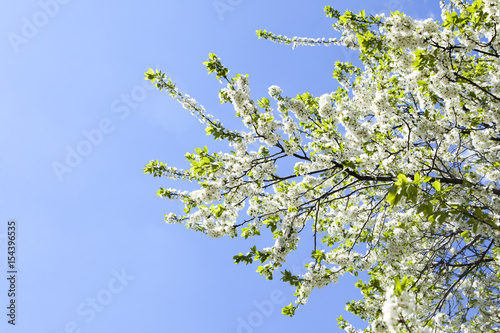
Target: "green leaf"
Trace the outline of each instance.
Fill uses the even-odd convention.
[[[408,197],[412,202],[416,204],[418,200],[418,191],[417,187],[416,187],[412,185],[408,187],[406,192]]]
[[[439,180],[435,180],[432,185],[434,189],[438,192],[441,192],[441,185]]]
[[[403,188],[407,186],[407,185],[411,183],[406,176],[407,175],[401,174],[400,173],[397,177],[397,181],[393,184],[395,185]]]
[[[414,182],[418,183],[420,181],[421,177],[419,172],[416,172],[413,178],[414,178]]]
[[[397,186],[393,185],[389,190],[388,194],[387,195],[387,201],[392,205],[390,206],[395,206],[399,200],[398,195],[399,188]]]
[[[397,277],[395,277],[394,280],[395,281],[394,288],[394,293],[398,296],[402,295],[403,287],[399,278]]]
[[[286,306],[282,309],[282,314],[292,317],[294,315],[296,308],[292,303],[290,305]]]
[[[422,204],[418,206],[417,209],[417,214],[424,213],[425,216],[426,214],[425,215],[427,208],[427,204]]]

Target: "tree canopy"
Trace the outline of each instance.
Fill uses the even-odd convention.
[[[232,130],[210,114],[194,99],[182,92],[159,70],[149,70],[145,75],[158,89],[167,91],[206,126],[206,134],[231,146],[227,152],[210,152],[206,146],[185,155],[191,169],[182,170],[155,160],[146,165],[144,173],[199,183],[200,187],[194,191],[160,188],[158,196],[184,202],[184,213],[167,213],[165,222],[185,224],[189,228],[215,238],[224,236],[249,238],[260,236],[273,238],[269,247],[252,249],[234,256],[235,263],[260,263],[257,271],[267,279],[277,277],[296,288],[296,301],[281,310],[291,317],[298,308],[306,303],[312,290],[337,282],[345,274],[369,273],[356,284],[364,299],[347,303],[346,309],[369,323],[368,328],[355,328],[340,316],[339,326],[349,332],[364,329],[368,332],[482,332],[500,331],[500,79],[499,40],[500,0],[452,0],[441,3],[441,20],[417,20],[399,12],[371,15],[325,7],[325,14],[334,20],[333,28],[340,32],[340,38],[320,39],[281,36],[265,30],[256,31],[259,38],[293,46],[334,44],[358,51],[360,64],[335,62],[333,76],[340,83],[337,90],[316,97],[307,92],[290,98],[279,86],[269,86],[269,97],[251,98],[248,75],[231,75],[216,55],[211,54],[205,64],[209,72],[225,83],[219,94],[220,102],[234,105],[235,115],[247,126],[245,131]],[[286,266],[287,256],[296,249],[304,228],[310,228],[314,234],[311,258],[305,274],[293,274]],[[252,142],[259,145],[257,152],[248,147]],[[279,165],[294,165],[291,173]],[[319,250],[319,241],[329,249]]]

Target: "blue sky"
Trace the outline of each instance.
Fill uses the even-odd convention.
[[[331,74],[335,60],[354,61],[356,56],[337,47],[302,47],[295,49],[258,39],[254,31],[262,29],[289,36],[328,37],[333,36],[332,21],[323,14],[323,6],[373,13],[399,10],[416,17],[424,18],[437,13],[438,1],[394,0],[370,1],[259,1],[237,0],[203,1],[124,1],[28,0],[5,3],[0,16],[0,100],[3,104],[0,125],[0,233],[1,268],[6,271],[6,242],[7,222],[14,219],[18,224],[16,326],[6,324],[7,281],[0,283],[1,331],[54,333],[69,332],[245,332],[299,332],[314,330],[338,332],[336,318],[341,315],[350,318],[344,310],[345,302],[361,297],[350,278],[313,293],[308,304],[292,318],[281,315],[281,308],[293,301],[292,290],[277,279],[269,282],[255,272],[256,266],[233,265],[232,256],[248,250],[253,244],[252,240],[211,239],[182,227],[164,224],[163,214],[181,209],[179,204],[155,197],[158,187],[196,188],[144,175],[142,169],[153,158],[174,166],[185,167],[184,154],[206,144],[212,150],[223,150],[226,146],[208,139],[201,124],[165,93],[155,91],[143,78],[148,67],[160,69],[176,82],[180,90],[193,96],[212,114],[238,129],[242,126],[232,119],[231,109],[220,106],[217,93],[221,86],[214,76],[208,76],[202,63],[210,52],[217,54],[232,73],[250,74],[252,94],[256,99],[267,95],[267,87],[277,83],[289,97],[308,91],[317,96],[337,88]],[[310,249],[304,243],[304,251],[292,257],[292,264],[301,265]],[[263,238],[258,244],[269,246]]]

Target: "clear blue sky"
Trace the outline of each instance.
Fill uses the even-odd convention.
[[[4,3],[0,16],[0,99],[2,107],[0,129],[0,268],[5,275],[7,253],[5,236],[8,220],[15,219],[18,225],[18,286],[16,327],[7,324],[7,281],[0,283],[0,331],[53,333],[70,332],[196,332],[223,333],[337,331],[336,317],[345,315],[345,301],[361,297],[349,278],[312,294],[309,303],[292,318],[281,315],[281,307],[293,301],[292,290],[277,279],[269,282],[255,272],[256,266],[233,265],[232,256],[253,246],[253,241],[224,239],[214,240],[179,226],[165,225],[162,215],[179,209],[179,204],[155,197],[158,187],[184,186],[143,174],[142,167],[154,158],[182,168],[186,164],[182,155],[206,144],[214,151],[225,147],[208,139],[201,124],[165,93],[145,89],[143,74],[149,67],[161,69],[177,83],[180,89],[194,97],[218,118],[231,119],[229,109],[220,107],[217,94],[221,86],[214,76],[208,76],[202,62],[206,60],[209,52],[216,53],[233,73],[249,74],[253,97],[266,96],[269,85],[277,84],[290,96],[309,91],[317,96],[337,88],[331,74],[335,60],[354,60],[354,55],[333,46],[295,49],[258,39],[254,30],[263,29],[288,36],[331,37],[331,21],[322,13],[325,5],[356,11],[366,8],[368,13],[399,10],[420,18],[437,13],[438,1],[396,0],[368,1],[274,1],[220,0],[229,10],[218,13],[212,1],[124,1],[28,0]],[[292,262],[300,265],[310,251],[306,242],[303,252],[295,255]],[[79,160],[72,151],[86,155]],[[67,167],[55,172],[54,165]]]

